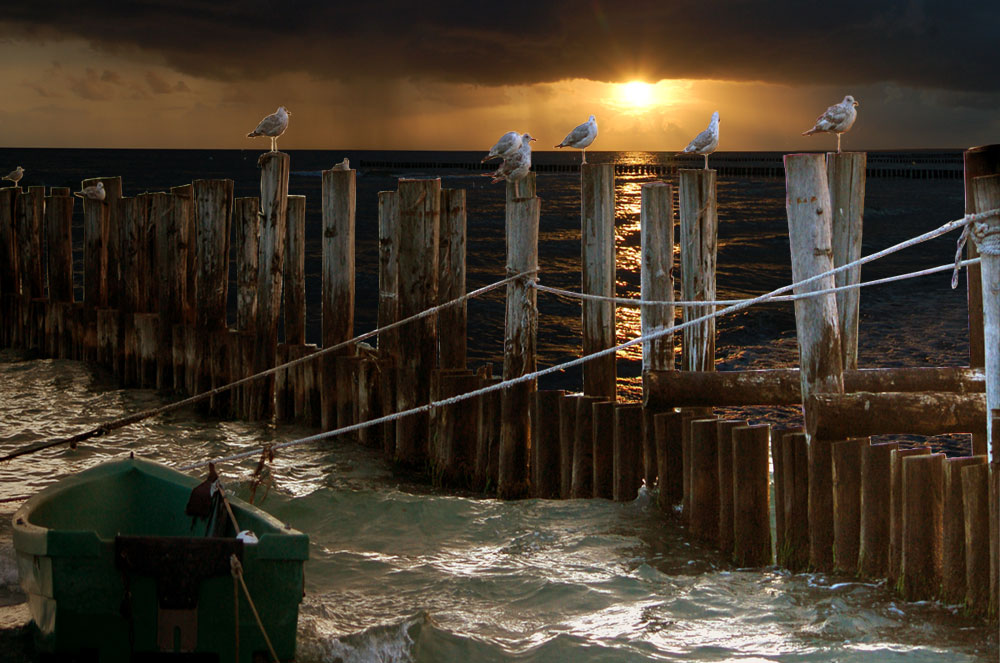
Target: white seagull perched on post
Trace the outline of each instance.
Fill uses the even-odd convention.
[[[248,137],[266,136],[271,138],[271,152],[276,152],[276,139],[281,136],[287,128],[290,114],[284,106],[279,106],[276,112],[267,116],[261,120],[255,130],[247,134]]]
[[[102,201],[105,200],[106,194],[104,183],[100,181],[95,185],[89,186],[78,192],[74,192],[75,196],[82,198]]]
[[[518,149],[505,158],[499,167],[492,175],[492,184],[504,180],[515,183],[515,195],[519,196],[518,182],[527,175],[531,166],[531,151],[530,142],[536,140],[525,132],[521,137],[521,142]]]
[[[847,95],[840,103],[831,106],[821,115],[817,118],[814,127],[802,133],[802,135],[810,135],[821,132],[837,134],[837,153],[841,153],[841,134],[850,130],[856,120],[858,103],[851,95]]]
[[[515,131],[509,131],[502,136],[490,150],[486,157],[481,160],[481,163],[497,158],[505,158],[515,153],[521,147],[522,135]]]
[[[16,187],[23,176],[24,169],[19,165],[12,171],[1,179],[10,180]]]
[[[714,111],[712,115],[708,127],[697,135],[680,154],[699,154],[704,156],[704,169],[708,170],[708,155],[712,153],[717,149],[719,141],[719,129],[720,119],[718,111]]]
[[[582,163],[586,164],[586,156],[585,151],[587,147],[591,145],[596,138],[598,133],[598,127],[595,115],[590,115],[588,121],[574,128],[555,148],[570,147],[576,148],[582,150]]]

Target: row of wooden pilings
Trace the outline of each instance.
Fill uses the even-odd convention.
[[[531,380],[461,403],[360,431],[360,437],[403,465],[426,468],[439,483],[505,496],[634,498],[642,482],[659,485],[659,503],[669,510],[678,502],[692,533],[749,566],[776,561],[791,568],[853,569],[865,575],[899,578],[906,597],[922,598],[942,588],[944,532],[961,532],[965,594],[970,607],[983,610],[996,596],[995,548],[983,571],[982,547],[996,541],[996,513],[983,520],[982,505],[996,506],[996,472],[985,475],[993,497],[981,500],[983,464],[977,459],[953,462],[848,439],[880,433],[982,431],[986,426],[984,388],[971,320],[972,369],[857,370],[857,290],[795,302],[802,369],[714,374],[714,322],[708,319],[684,331],[679,372],[669,334],[643,343],[644,403],[617,402],[614,354],[584,363],[582,395],[536,390]],[[120,178],[105,178],[106,201],[84,200],[83,302],[72,301],[71,199],[66,190],[0,188],[0,287],[3,345],[33,349],[45,355],[103,362],[131,385],[195,394],[320,350],[304,343],[304,198],[287,195],[289,157],[271,152],[261,159],[261,197],[234,199],[231,180],[202,180],[164,192],[122,198]],[[377,349],[355,343],[240,390],[215,394],[206,408],[217,415],[312,422],[330,430],[533,372],[538,321],[535,291],[524,277],[508,284],[503,373],[467,367],[465,307],[460,304],[378,336]],[[379,193],[379,327],[414,315],[465,294],[465,192],[442,190],[438,179],[402,180],[397,191]],[[793,275],[799,281],[859,256],[865,154],[789,155],[786,160]],[[353,336],[355,171],[332,169],[323,173],[322,348],[334,348]],[[716,171],[698,169],[679,172],[681,295],[684,300],[715,300]],[[644,334],[673,324],[673,190],[667,183],[653,182],[642,187],[642,299],[664,303],[641,310]],[[581,256],[583,292],[610,297],[615,291],[614,170],[611,164],[588,164],[581,172]],[[537,269],[539,201],[532,176],[507,190],[507,273],[514,276]],[[711,406],[804,403],[807,431],[772,435],[767,426],[712,420]],[[609,301],[582,303],[584,356],[615,345],[615,311]],[[225,312],[230,253],[236,261],[237,308],[232,328]],[[864,516],[880,499],[863,491],[867,481],[889,492],[889,515]],[[807,290],[858,281],[857,270],[813,283]],[[865,467],[883,467],[888,453],[889,479],[866,480]],[[997,170],[993,152],[985,151],[977,175]],[[707,307],[684,308],[685,322],[712,311]],[[768,447],[774,472],[774,492],[768,491]],[[778,527],[773,541],[768,515],[772,502]],[[987,600],[969,593],[989,586]],[[891,534],[877,534],[884,519]],[[952,500],[935,507],[937,494]],[[982,434],[974,451],[986,451]]]

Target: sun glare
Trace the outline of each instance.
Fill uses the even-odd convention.
[[[654,85],[640,81],[632,81],[619,86],[619,92],[621,100],[625,105],[634,110],[644,110],[650,107],[654,104]]]

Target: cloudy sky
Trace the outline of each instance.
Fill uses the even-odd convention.
[[[824,108],[851,93],[860,103],[858,122],[845,139],[845,149],[964,147],[995,142],[1000,138],[1000,69],[995,46],[1000,25],[1000,2],[844,1],[836,3],[686,0],[574,0],[408,2],[127,0],[89,3],[44,1],[8,3],[0,17],[0,146],[266,148],[266,139],[245,138],[260,118],[284,104],[294,115],[280,146],[286,149],[487,149],[505,130],[531,131],[545,150],[593,112],[601,131],[594,150],[680,150],[717,109],[721,113],[722,150],[826,150],[836,144],[832,136],[800,137]]]

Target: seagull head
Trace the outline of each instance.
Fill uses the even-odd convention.
[[[719,111],[714,111],[711,117],[710,122],[711,123],[713,123],[718,124],[720,121]]]
[[[589,122],[596,122],[596,118],[595,115],[591,114],[589,117]]]
[[[858,107],[859,103],[850,95],[846,95],[842,103],[849,106]]]
[[[528,133],[524,133],[522,137],[522,145],[526,145],[533,141],[538,140],[534,138]]]
[[[283,106],[279,106],[278,111],[278,113],[283,113],[290,116],[292,114]]]
[[[99,181],[96,186],[98,190],[103,190],[104,188],[104,183],[101,181]]]

